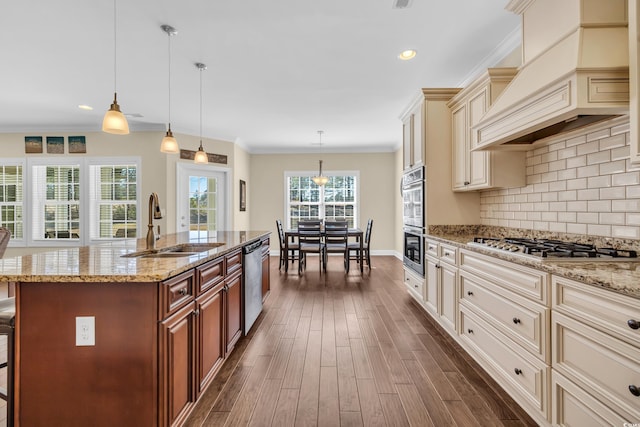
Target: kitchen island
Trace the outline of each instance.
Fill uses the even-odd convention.
[[[103,426],[165,426],[183,424],[198,398],[210,383],[242,334],[242,247],[254,242],[263,241],[262,252],[268,266],[269,231],[234,231],[206,233],[181,233],[165,236],[157,241],[155,251],[147,251],[145,239],[122,243],[66,249],[0,260],[0,281],[15,283],[16,303],[15,388],[15,425],[30,426]]]

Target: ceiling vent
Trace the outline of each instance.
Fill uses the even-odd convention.
[[[393,0],[393,4],[392,8],[395,9],[402,9],[409,8],[411,5],[413,0]]]

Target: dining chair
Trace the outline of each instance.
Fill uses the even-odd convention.
[[[370,251],[371,231],[372,233],[373,220],[369,218],[366,228],[362,245],[363,255],[363,263],[365,260],[369,269],[371,269]],[[349,254],[349,259],[356,259],[359,263],[360,255],[360,242],[350,242],[348,246]],[[355,255],[351,255],[351,252],[355,252]]]
[[[306,258],[307,253],[316,253],[319,255],[320,269],[322,271],[323,264],[324,246],[322,235],[321,221],[317,220],[305,220],[298,222],[298,248],[299,253],[298,262],[298,272],[302,273],[303,265],[306,269]]]
[[[0,227],[0,258],[2,258],[5,252],[9,242],[11,235],[10,231],[6,228],[4,227]]]
[[[297,242],[288,242],[288,248],[286,243],[286,237],[283,226],[281,220],[276,220],[277,229],[279,238],[280,251],[279,266],[279,271],[284,266],[291,260],[292,265],[299,256],[298,252],[299,246]]]
[[[326,221],[324,229],[324,269],[326,269],[329,253],[342,253],[344,258],[344,267],[346,272],[349,273],[349,260],[348,237],[348,223],[345,221]]]

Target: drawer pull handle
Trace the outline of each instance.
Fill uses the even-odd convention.
[[[436,247],[430,246],[429,245],[428,250],[432,251],[436,249],[434,248]]]
[[[180,289],[179,289],[178,293],[183,296],[187,294],[187,290],[186,288],[182,288]]]
[[[521,320],[519,318],[515,317],[512,319],[514,324],[520,324],[521,322]]]
[[[452,255],[448,252],[444,252],[444,256],[448,257],[448,256]]]
[[[472,291],[468,291],[467,294],[469,296],[473,296],[474,295]]]
[[[435,267],[439,269],[440,268],[441,268],[440,264],[436,264]]]
[[[637,330],[640,328],[640,322],[634,319],[631,319],[627,321],[628,326],[632,329]]]
[[[464,185],[466,186],[470,184],[470,182],[468,181],[464,181]]]
[[[201,310],[197,309],[193,311],[194,316],[199,316],[200,312],[200,311]]]
[[[518,368],[515,368],[514,371],[516,375],[520,375],[522,374],[522,370]]]
[[[637,397],[640,396],[640,388],[634,385],[629,385],[629,387],[628,387],[631,394]]]
[[[473,334],[474,333],[472,329],[468,329],[467,331],[469,334]]]

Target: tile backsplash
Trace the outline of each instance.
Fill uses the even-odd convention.
[[[485,225],[627,239],[640,239],[640,167],[630,165],[629,123],[617,120],[608,128],[592,126],[581,134],[565,140],[555,140],[526,152],[526,187],[482,191],[481,196],[481,223]]]

